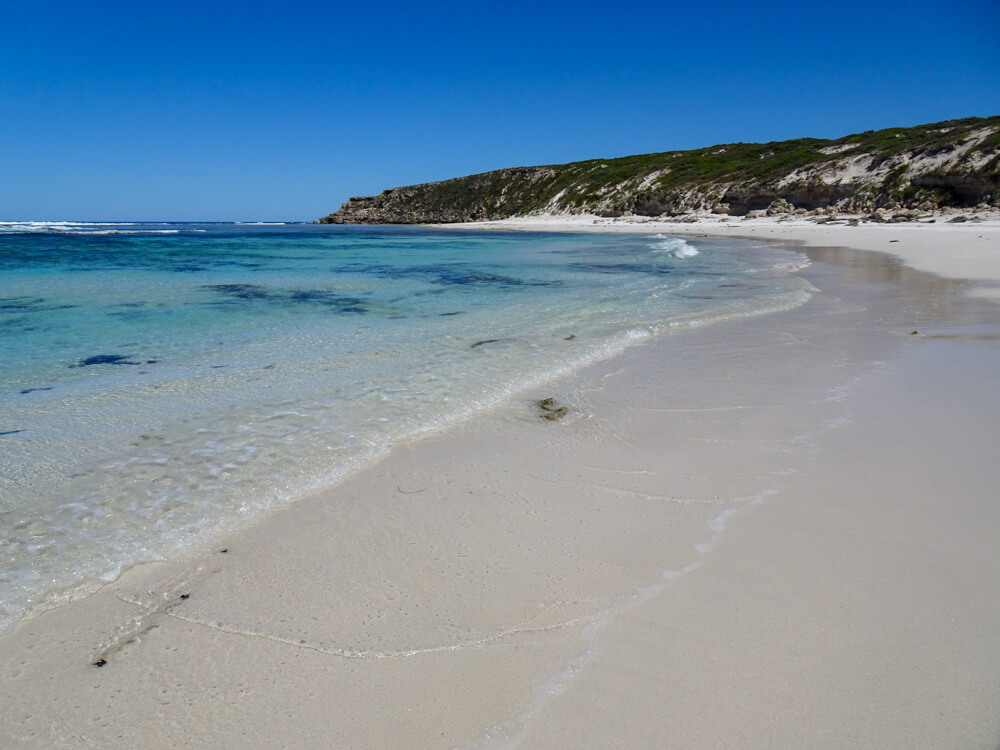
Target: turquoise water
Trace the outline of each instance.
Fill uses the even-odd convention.
[[[0,223],[0,630],[35,612],[86,594],[134,564],[180,555],[382,455],[394,444],[446,426],[647,338],[675,329],[788,309],[808,300],[810,287],[793,272],[808,261],[798,254],[746,241],[641,236],[546,234],[305,225]]]

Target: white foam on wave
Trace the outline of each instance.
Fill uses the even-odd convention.
[[[103,235],[122,234],[126,235],[135,234],[180,234],[182,230],[173,229],[169,230],[161,230],[144,229],[140,230],[100,230],[80,231],[79,234],[98,235]],[[195,229],[186,231],[195,232],[203,232],[206,230]]]
[[[657,234],[653,238],[659,241],[649,245],[655,252],[675,258],[690,258],[698,255],[699,251],[695,248],[687,243],[684,239],[677,237],[673,237],[661,234]]]
[[[182,231],[195,232],[204,232],[204,229],[154,229],[152,226],[163,226],[158,224],[148,227],[126,222],[90,222],[37,221],[33,222],[0,222],[0,234],[60,234],[83,235],[146,234],[178,234]],[[143,227],[131,229],[111,229],[107,227]]]
[[[91,227],[118,226],[131,226],[130,222],[81,222],[59,221],[19,221],[5,222],[0,221],[0,230],[5,231],[58,231],[62,229],[71,229]]]

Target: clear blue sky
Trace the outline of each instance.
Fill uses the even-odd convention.
[[[448,3],[342,2],[62,2],[5,0],[0,15],[4,28],[0,52],[0,220],[312,220],[335,209],[350,196],[505,167],[808,136],[836,137],[857,131],[1000,113],[1000,3],[995,0],[735,3],[567,2]]]

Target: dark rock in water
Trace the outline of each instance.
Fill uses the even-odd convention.
[[[20,394],[28,394],[35,391],[46,391],[53,390],[53,387],[36,387],[34,388],[29,388],[21,391]]]
[[[81,367],[104,364],[115,365],[138,365],[141,363],[128,360],[127,355],[97,355],[79,361],[74,365],[70,365],[70,367]]]
[[[489,340],[484,340],[476,342],[477,343],[472,344],[470,348],[474,348],[473,349],[485,344],[494,343],[500,340],[496,339],[487,339]]]

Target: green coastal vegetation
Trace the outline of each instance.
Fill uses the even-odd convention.
[[[931,211],[946,208],[997,207],[1000,202],[1000,116],[985,118],[974,117],[915,126],[868,131],[835,139],[802,138],[778,142],[724,144],[697,149],[582,161],[566,164],[504,169],[453,179],[385,190],[377,196],[350,198],[338,211],[319,220],[323,223],[364,223],[397,224],[477,221],[544,214],[593,214],[609,217],[632,215],[681,217],[709,213],[743,216],[760,211],[770,213],[844,213],[869,214],[904,211]]]

